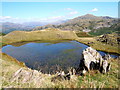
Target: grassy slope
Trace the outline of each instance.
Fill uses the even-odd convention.
[[[27,66],[23,66],[25,65],[14,58],[6,54],[2,53],[0,53],[1,56],[2,54],[2,57],[0,57],[0,62],[2,62],[1,65],[2,63],[1,67],[2,65],[2,70],[0,70],[0,71],[2,74],[2,83],[4,87],[9,86],[11,84],[9,80],[10,79],[12,74],[22,67],[24,68]]]
[[[3,43],[5,43],[6,44],[15,42],[28,41],[43,40],[64,40],[62,39],[67,40],[65,39],[72,40],[73,40],[78,37],[77,36],[73,31],[66,31],[56,30],[52,29],[54,30],[50,29],[46,29],[48,30],[34,31],[29,31],[31,32],[23,31],[14,31],[8,34],[3,37]]]
[[[3,83],[2,87],[7,87],[24,88],[118,88],[118,82],[119,84],[118,75],[118,59],[112,59],[108,62],[111,62],[112,67],[111,68],[110,72],[109,72],[106,74],[102,74],[97,71],[92,71],[86,74],[86,76],[82,77],[84,76],[72,76],[71,80],[69,81],[65,80],[67,81],[62,80],[64,81],[51,82],[51,78],[55,75],[51,75],[51,76],[43,74],[42,76],[44,77],[41,82],[40,84],[28,83],[14,82],[12,83],[9,81],[14,72],[18,70],[18,69],[22,67],[25,69],[28,67],[23,67],[24,65],[21,64],[17,61],[16,63],[16,59],[13,58],[5,54],[3,54],[3,58],[1,59],[0,60],[1,62],[2,60],[2,78],[3,76],[2,81],[3,79],[2,85]]]
[[[96,41],[96,38],[94,37],[85,37],[81,38],[77,38],[76,41],[83,43],[90,46],[95,49],[98,50],[104,51],[107,52],[116,53],[120,54],[119,47],[118,45],[114,46],[112,46],[108,44],[106,44]],[[90,42],[95,42],[92,44],[87,44]]]
[[[75,34],[79,37],[92,37],[92,36],[85,32],[78,32]]]

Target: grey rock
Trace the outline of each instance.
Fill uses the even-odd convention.
[[[108,54],[107,54],[102,57],[104,58],[102,59],[107,60],[111,59],[111,56]]]
[[[84,63],[88,70],[89,71],[90,70],[90,66],[91,62],[94,62],[96,65],[96,63],[100,63],[100,67],[102,64],[102,60],[103,60],[101,55],[94,49],[90,47],[89,47],[84,50],[83,51]]]
[[[41,73],[36,70],[33,70],[20,68],[18,71],[16,71],[10,79],[11,82],[17,81],[22,83],[31,82],[38,83],[42,77],[41,78]]]
[[[108,64],[108,60],[111,58],[109,54],[108,54],[103,57],[101,56],[99,52],[98,52],[94,49],[90,47],[89,47],[84,50],[83,51],[83,55],[84,59],[80,61],[81,63],[82,64],[78,67],[82,68],[80,69],[83,76],[84,73],[82,72],[87,72],[85,70],[89,71],[92,70],[98,70],[103,73],[105,73],[109,71],[111,66],[109,62]]]

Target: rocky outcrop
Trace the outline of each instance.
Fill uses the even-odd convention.
[[[13,76],[11,77],[10,81],[13,82],[17,81],[18,82],[24,83],[29,82],[29,83],[32,82],[36,83],[36,84],[41,82],[44,78],[43,79],[42,73],[41,73],[36,70],[26,69],[20,68],[19,70],[15,72]]]
[[[87,71],[94,70],[98,70],[103,73],[105,73],[110,70],[110,63],[108,63],[109,58],[110,60],[110,55],[108,59],[108,55],[107,55],[103,58],[96,50],[90,47],[89,47],[84,50],[83,51],[83,60],[80,61],[79,70],[78,68],[77,72],[80,71],[79,75],[80,74],[83,74]]]
[[[103,35],[102,35],[98,37],[97,36],[97,41],[101,42],[112,45],[113,46],[118,45],[116,44],[120,44],[120,36],[117,34],[105,34]]]
[[[27,69],[23,68],[21,68],[15,72],[10,79],[10,82],[27,83],[31,83],[38,84],[43,82],[47,79],[45,78],[50,78],[51,75],[49,74],[44,74],[36,70],[32,70],[28,68]],[[69,80],[75,75],[70,73],[65,74],[64,71],[60,71],[62,72],[59,72],[52,76],[54,77],[51,78],[51,82],[61,81],[65,80]]]
[[[90,47],[89,47],[83,51],[84,63],[88,70],[89,72],[90,68],[90,64],[93,63],[97,64],[98,63],[99,63],[101,67],[102,63],[102,56],[94,49]]]

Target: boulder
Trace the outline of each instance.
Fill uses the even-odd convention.
[[[102,57],[104,58],[102,59],[107,60],[111,59],[111,56],[108,54],[107,54]]]
[[[90,68],[93,68],[89,66],[91,65],[89,64],[100,64],[100,67],[102,65],[102,61],[103,59],[101,55],[94,49],[90,47],[86,48],[84,51],[83,49],[83,54],[85,67],[86,67],[89,72]]]
[[[79,72],[80,75],[84,75],[86,72],[87,70],[89,72],[91,70],[98,70],[102,73],[105,73],[109,71],[111,66],[109,62],[108,64],[108,60],[111,58],[110,55],[106,55],[103,57],[101,56],[99,52],[98,52],[94,49],[90,47],[89,47],[84,50],[83,51],[83,58],[80,62],[79,68],[77,70],[77,74]]]
[[[17,81],[22,83],[31,82],[38,83],[41,79],[42,77],[41,73],[36,70],[33,70],[20,68],[18,71],[16,71],[10,79],[11,82]]]

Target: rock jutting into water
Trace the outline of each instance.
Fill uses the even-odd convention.
[[[110,56],[109,55],[105,55],[104,59],[100,54],[101,53],[99,53],[94,49],[90,47],[89,47],[84,50],[83,51],[83,57],[84,59],[80,61],[80,64],[78,70],[77,68],[77,72],[81,72],[78,74],[82,74],[82,76],[85,72],[86,71],[94,70],[98,70],[103,73],[105,73],[109,71],[110,69],[110,65],[111,67],[110,63],[108,63],[109,58],[110,60]]]

